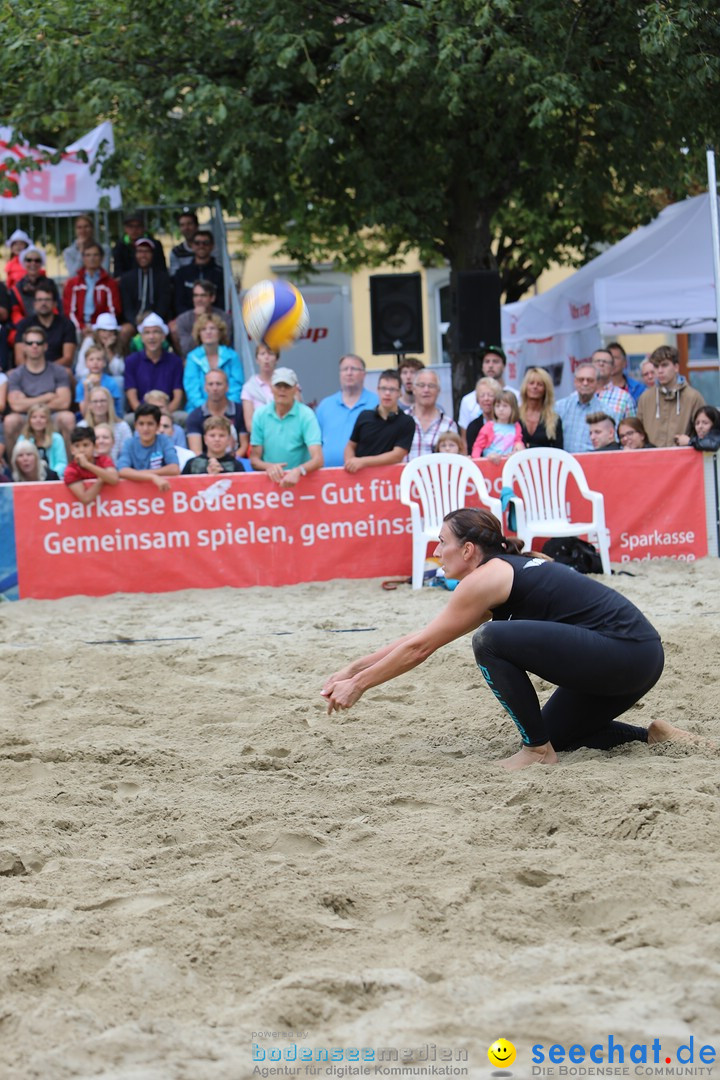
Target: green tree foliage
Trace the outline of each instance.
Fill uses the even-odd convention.
[[[115,124],[116,153],[105,170],[105,180],[121,182],[127,202],[219,198],[229,212],[241,215],[248,241],[260,235],[283,237],[283,252],[305,266],[331,255],[345,269],[399,259],[416,249],[428,265],[447,261],[453,269],[498,268],[508,300],[520,296],[551,261],[579,261],[703,181],[705,143],[718,137],[719,5],[682,0],[418,0],[187,0],[101,3],[97,0],[7,0],[0,13],[3,42],[0,69],[6,120],[27,138],[61,146],[103,118]]]

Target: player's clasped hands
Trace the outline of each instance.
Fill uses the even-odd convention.
[[[328,704],[327,711],[329,715],[334,711],[338,711],[351,708],[361,696],[362,692],[354,683],[353,678],[341,678],[342,672],[331,676],[326,682],[321,692],[326,699]]]

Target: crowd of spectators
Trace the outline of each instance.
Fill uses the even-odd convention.
[[[499,345],[486,349],[476,387],[460,401],[457,423],[442,401],[438,374],[411,356],[379,375],[376,394],[365,387],[366,365],[353,353],[340,357],[337,390],[312,409],[304,404],[297,374],[263,344],[256,351],[257,373],[245,380],[241,360],[232,346],[232,324],[225,309],[223,272],[213,256],[214,238],[190,210],[178,215],[181,241],[172,248],[168,267],[161,242],[146,231],[140,215],[127,214],[124,235],[111,251],[95,241],[92,220],[81,214],[75,221],[75,241],[62,253],[69,275],[61,291],[47,275],[45,253],[20,229],[8,237],[9,255],[0,294],[0,478],[15,482],[62,479],[82,502],[92,501],[104,485],[127,479],[167,489],[170,475],[256,470],[283,487],[295,486],[316,469],[335,465],[353,474],[367,467],[399,463],[430,452],[459,453],[496,462],[525,447],[561,447],[573,453],[678,446],[715,451],[720,445],[720,414],[682,377],[677,349],[661,345],[641,364],[639,380],[629,375],[624,348],[615,341],[575,367],[573,393],[556,400],[553,379],[543,367],[528,368],[518,389],[506,383],[506,355]]]

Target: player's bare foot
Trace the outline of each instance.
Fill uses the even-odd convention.
[[[672,725],[668,722],[663,720],[653,720],[648,727],[648,744],[651,745],[663,742],[674,741],[681,741],[697,743],[704,742],[700,737]]]
[[[523,746],[520,751],[508,758],[500,761],[500,765],[507,771],[516,771],[536,764],[549,765],[554,765],[558,763],[557,754],[549,742],[540,746],[529,747]]]

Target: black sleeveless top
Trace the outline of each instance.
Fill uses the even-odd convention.
[[[492,555],[512,566],[514,577],[509,599],[492,611],[494,620],[534,620],[577,625],[610,637],[634,641],[660,640],[657,631],[636,606],[623,596],[592,578],[561,564],[522,555]]]

